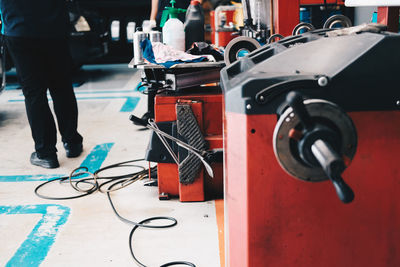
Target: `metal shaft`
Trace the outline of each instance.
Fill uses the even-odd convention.
[[[157,127],[154,127],[153,123],[155,123],[153,119],[149,119],[149,123],[146,127],[154,131],[158,136],[161,135],[177,143],[177,145],[182,147],[184,148],[198,157],[202,162],[207,172],[210,177],[214,177],[213,171],[212,168],[209,163],[205,160],[205,156],[207,155],[207,151],[202,151],[196,148],[195,148],[188,144],[166,133],[162,131]],[[168,144],[168,142],[166,147],[169,152],[168,146],[170,148]],[[165,146],[165,144],[161,138],[161,140]],[[171,148],[171,152],[175,155]],[[179,164],[179,161],[176,163]]]

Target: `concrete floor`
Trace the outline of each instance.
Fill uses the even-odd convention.
[[[128,236],[132,227],[120,221],[113,213],[105,195],[98,192],[81,199],[53,201],[39,198],[34,193],[35,187],[44,181],[68,174],[76,167],[86,166],[93,171],[103,166],[134,159],[143,158],[150,131],[141,131],[128,120],[130,114],[142,115],[146,109],[146,97],[134,90],[139,80],[140,73],[130,69],[125,65],[104,65],[100,66],[86,66],[76,79],[85,83],[75,88],[79,109],[79,130],[84,138],[84,152],[79,158],[67,159],[59,137],[57,148],[60,168],[49,170],[34,166],[29,163],[29,158],[33,148],[33,143],[25,112],[22,92],[11,86],[0,95],[0,235],[1,239],[0,266],[136,266],[131,257],[128,244]],[[172,216],[178,220],[178,225],[172,228],[156,230],[148,229],[139,229],[134,237],[134,249],[137,256],[146,266],[159,266],[170,261],[183,260],[193,262],[196,266],[215,267],[223,265],[223,255],[219,248],[223,241],[218,238],[222,230],[217,227],[216,205],[214,201],[199,203],[181,203],[177,200],[159,201],[157,187],[144,187],[142,180],[124,189],[111,194],[119,213],[132,221],[139,221],[152,216]],[[75,193],[69,186],[56,183],[42,189],[41,193],[54,196],[67,196]],[[114,170],[112,174],[122,174],[120,170]],[[130,172],[124,168],[123,172]]]

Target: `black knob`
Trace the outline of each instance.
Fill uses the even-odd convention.
[[[136,125],[141,126],[143,126],[145,127],[149,124],[146,121],[139,118],[133,115],[130,115],[129,119]]]
[[[330,177],[333,184],[335,188],[337,194],[339,198],[342,202],[346,204],[352,202],[354,199],[354,193],[352,189],[347,185],[341,177],[340,174],[338,177],[334,178]]]

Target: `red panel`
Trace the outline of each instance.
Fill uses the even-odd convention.
[[[358,131],[358,149],[353,161],[343,176],[355,193],[355,200],[350,204],[342,204],[336,196],[334,189],[330,182],[310,183],[293,178],[283,171],[275,158],[272,145],[273,132],[277,119],[275,115],[250,115],[227,113],[226,124],[227,152],[226,167],[226,203],[228,243],[227,242],[229,266],[233,267],[260,266],[384,266],[400,266],[400,204],[398,200],[400,193],[400,167],[398,155],[400,148],[400,112],[396,111],[389,112],[356,112],[350,114]]]
[[[318,0],[300,0],[300,5],[320,5],[331,4],[340,5],[344,5],[344,1],[338,0],[328,0],[324,1]]]
[[[249,227],[247,214],[248,210],[247,161],[246,138],[247,134],[246,119],[245,115],[230,113],[225,113],[226,126],[225,139],[226,144],[225,149],[225,165],[224,194],[226,206],[225,207],[225,214],[227,215],[225,227],[228,237],[226,245],[227,266],[239,266],[244,267],[248,266],[250,245],[248,238]]]
[[[157,165],[158,179],[158,183],[159,195],[164,194],[162,193],[167,194],[173,196],[178,196],[179,194],[179,177],[177,165],[173,163],[159,163]]]
[[[278,33],[284,36],[288,36],[292,34],[293,29],[299,22],[299,10],[300,0],[273,0],[274,20],[274,33]]]
[[[192,105],[192,110],[209,145],[210,149],[222,147],[222,93],[208,93],[201,94],[171,95],[161,94],[156,96],[155,103],[155,118],[156,122],[167,121],[176,121],[176,103],[188,101]],[[206,196],[210,198],[222,196],[223,186],[223,175],[222,164],[214,164],[213,167],[215,178],[213,179],[202,170],[193,184],[187,185],[182,185],[179,181],[178,166],[175,164],[168,164],[158,163],[158,181],[159,193],[166,193],[170,196],[179,196],[180,201],[204,201]]]
[[[398,32],[399,26],[399,7],[378,7],[378,15],[377,22],[388,26],[388,31],[394,32]]]
[[[182,96],[171,96],[162,94],[155,97],[155,119],[157,122],[162,121],[172,121],[176,120],[175,105],[178,99],[187,100],[194,100],[203,102],[204,131],[206,135],[222,135],[222,97],[221,93],[210,92],[209,94],[186,94]]]

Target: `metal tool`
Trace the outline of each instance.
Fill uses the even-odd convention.
[[[162,134],[159,133],[162,132],[158,127],[154,120],[151,118],[147,120],[150,126],[151,126],[158,130],[156,131],[154,131],[168,151],[169,153],[176,163],[177,164],[179,165],[179,160],[176,154],[175,154],[170,146]]]
[[[211,161],[212,158],[214,158],[216,153],[222,152],[222,149],[217,149],[209,151],[201,150],[197,149],[182,141],[160,130],[155,123],[153,119],[151,119],[147,122],[131,114],[130,119],[134,124],[138,125],[143,126],[154,131],[160,138],[163,144],[164,144],[176,163],[179,164],[179,162],[176,155],[166,141],[164,137],[165,137],[177,143],[177,145],[183,148],[197,156],[202,162],[207,172],[210,177],[214,177],[213,171],[208,161]]]

